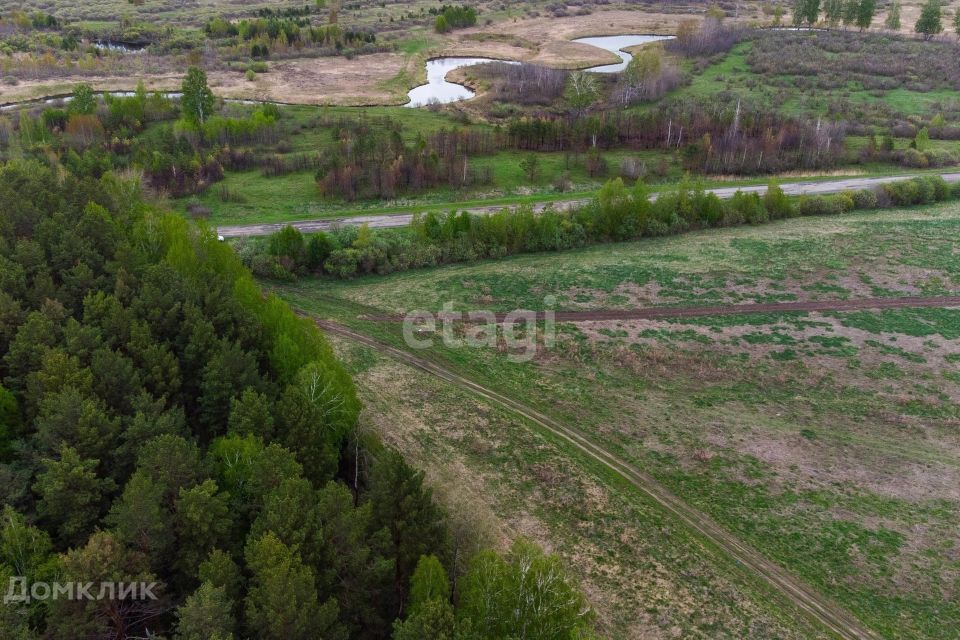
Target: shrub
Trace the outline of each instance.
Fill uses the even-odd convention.
[[[934,192],[934,201],[941,202],[951,198],[951,192],[950,187],[942,177],[938,176],[931,176],[926,179],[930,182]]]
[[[835,215],[842,213],[840,205],[835,198],[820,196],[812,196],[808,197],[804,197],[800,202],[798,207],[800,215],[805,216],[812,216]]]
[[[929,160],[927,156],[916,149],[905,149],[901,159],[901,164],[908,167],[915,168],[927,168],[929,165]]]
[[[909,206],[915,204],[919,201],[919,190],[916,180],[910,180],[882,185],[882,189],[889,198],[892,204],[898,206]]]
[[[951,191],[952,197],[960,199],[960,182],[955,182],[951,187]]]
[[[262,253],[254,256],[251,262],[251,269],[255,275],[276,280],[291,282],[297,279],[295,275],[283,267],[276,256]]]
[[[935,201],[935,190],[931,181],[923,178],[918,178],[913,181],[916,183],[917,196],[915,202],[918,204],[927,204]]]
[[[789,198],[779,186],[776,182],[771,182],[763,198],[763,204],[771,219],[778,219],[791,217],[796,215],[795,207]]]
[[[751,224],[760,224],[769,221],[769,215],[762,203],[760,196],[756,193],[745,193],[738,190],[731,199],[730,204],[731,209],[735,210],[743,220]]]
[[[854,207],[859,210],[868,210],[877,209],[879,206],[877,194],[871,190],[859,190],[851,194],[854,203]]]

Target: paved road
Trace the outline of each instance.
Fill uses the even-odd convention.
[[[407,212],[397,212],[372,215],[297,221],[287,223],[222,226],[218,228],[219,235],[228,238],[269,235],[290,224],[305,233],[325,231],[344,226],[366,224],[372,228],[388,228],[408,226],[414,214]],[[914,176],[903,175],[880,177],[860,177],[818,182],[813,181],[786,183],[779,185],[789,195],[811,195],[837,193],[844,191],[866,189],[886,183],[904,180]],[[737,190],[749,193],[765,193],[766,185],[726,187],[707,190],[723,198],[731,198]],[[551,204],[558,209],[567,209],[587,203],[586,198],[534,204],[534,211],[539,212]],[[509,207],[509,205],[494,205],[461,209],[451,202],[450,208],[481,215],[489,214]],[[960,182],[960,173],[940,174],[948,183]],[[657,199],[655,192],[650,198]]]
[[[751,303],[716,306],[691,306],[681,307],[671,306],[624,309],[569,311],[554,311],[551,318],[558,322],[576,322],[680,318],[765,313],[872,310],[933,307],[942,308],[960,308],[960,296],[910,296],[908,297],[866,298],[843,300],[824,300],[766,303]],[[385,316],[364,316],[368,320],[382,322],[399,322],[403,320],[401,315]],[[501,323],[507,320],[508,314],[496,313],[496,322]],[[546,312],[536,311],[537,320],[547,320]],[[464,314],[454,314],[452,320],[467,319]],[[477,319],[480,324],[487,319]],[[438,317],[445,317],[441,312]]]
[[[763,580],[788,603],[793,605],[815,623],[827,629],[832,635],[845,640],[879,640],[880,636],[860,623],[856,617],[804,582],[742,541],[704,513],[689,505],[660,484],[656,479],[608,451],[579,432],[528,406],[452,371],[438,363],[397,348],[333,322],[314,318],[317,325],[324,331],[364,344],[393,359],[438,377],[521,416],[540,428],[569,443],[584,455],[608,468],[655,502],[674,518],[735,560],[744,571]]]

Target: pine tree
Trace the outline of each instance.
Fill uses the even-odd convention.
[[[856,23],[860,30],[862,31],[869,28],[872,23],[876,7],[876,0],[860,0],[858,10]]]
[[[894,0],[890,7],[885,23],[886,28],[893,31],[899,31],[901,27],[901,4],[899,0]]]
[[[215,586],[205,581],[178,609],[176,615],[178,619],[176,640],[233,640],[236,623],[233,613],[233,605],[224,588]]]
[[[929,40],[934,36],[943,31],[942,18],[942,8],[939,0],[929,0],[922,8],[921,13],[915,26],[915,32],[922,34],[925,40]]]

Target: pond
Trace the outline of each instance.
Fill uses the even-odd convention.
[[[409,101],[405,106],[410,107],[422,107],[434,104],[445,104],[468,99],[474,97],[475,93],[467,87],[459,84],[447,81],[446,76],[455,69],[492,62],[502,62],[508,64],[519,64],[519,62],[486,58],[449,57],[428,60],[426,64],[427,78],[427,84],[419,86],[408,92]]]
[[[603,36],[579,38],[573,41],[579,43],[586,44],[610,51],[621,58],[621,62],[612,64],[598,66],[586,69],[586,71],[597,73],[618,73],[624,71],[633,57],[623,49],[651,42],[673,39],[673,36],[644,35],[621,35],[617,36]]]

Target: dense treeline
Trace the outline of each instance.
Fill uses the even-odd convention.
[[[254,19],[247,19],[234,22],[219,17],[212,19],[203,27],[208,37],[217,41],[220,46],[226,49],[232,48],[241,56],[249,50],[251,56],[257,58],[269,57],[271,52],[285,53],[289,48],[299,51],[305,48],[332,48],[339,51],[345,48],[360,47],[376,43],[376,34],[371,31],[360,31],[343,28],[339,25],[313,26],[308,15],[297,12],[280,14],[273,12]]]
[[[311,273],[346,278],[369,274],[381,274],[449,263],[466,262],[528,252],[556,251],[594,244],[681,233],[687,230],[761,223],[799,215],[833,215],[860,209],[925,204],[960,197],[960,186],[951,187],[939,177],[921,177],[868,190],[821,197],[788,198],[774,182],[763,196],[738,191],[730,200],[723,200],[695,185],[682,183],[674,190],[661,193],[652,202],[642,181],[629,190],[619,178],[608,182],[590,204],[567,211],[546,210],[537,214],[528,206],[487,215],[462,213],[416,215],[408,232],[378,231],[365,227],[347,227],[331,233],[317,233],[306,238],[291,226],[264,240],[241,241],[238,250],[241,257],[259,276],[287,280]]]
[[[275,298],[264,298],[231,249],[209,232],[143,204],[136,185],[107,174],[95,179],[31,160],[0,165],[0,580],[9,599],[0,609],[0,638],[142,638],[299,640],[391,637],[436,637],[456,631],[465,639],[494,640],[520,626],[557,631],[524,635],[529,638],[580,638],[590,623],[589,611],[554,559],[521,542],[507,558],[481,552],[466,568],[453,559],[474,554],[478,544],[467,526],[452,533],[419,472],[355,428],[360,407],[352,381],[316,329]],[[155,599],[99,590],[106,583],[153,583]],[[90,598],[50,597],[50,583],[93,583]],[[19,580],[25,580],[33,602],[17,601]],[[535,611],[523,607],[532,600],[546,605]]]
[[[23,108],[19,113],[14,128],[0,118],[0,152],[8,148],[11,135],[18,135],[21,149],[27,154],[41,158],[53,152],[76,173],[98,177],[108,170],[135,167],[143,171],[146,185],[158,192],[179,196],[197,193],[223,178],[224,166],[234,159],[232,150],[241,145],[271,145],[279,140],[279,109],[273,105],[260,105],[245,117],[226,117],[216,113],[214,99],[200,70],[192,69],[200,84],[192,93],[190,82],[185,82],[183,94],[177,101],[159,93],[148,94],[142,84],[129,96],[104,95],[101,102],[88,85],[78,85],[71,100],[62,107],[48,107],[37,113]]]
[[[835,123],[801,121],[780,116],[761,108],[737,102],[731,104],[707,103],[664,104],[659,110],[640,113],[608,112],[592,117],[538,117],[513,119],[506,128],[509,146],[520,150],[558,151],[621,147],[632,149],[682,149],[688,169],[706,173],[740,173],[745,174],[770,173],[799,168],[827,168],[835,166],[844,159],[845,127]]]
[[[452,29],[466,28],[475,25],[477,20],[477,12],[474,7],[466,5],[444,5],[438,9],[436,8],[431,8],[429,13],[436,16],[434,25],[437,32],[444,33]]]
[[[350,120],[342,119],[332,129],[335,146],[316,173],[316,180],[321,193],[326,196],[352,200],[359,198],[392,198],[399,194],[418,191],[439,186],[459,187],[488,184],[493,180],[490,168],[476,169],[470,166],[468,154],[491,153],[496,147],[491,133],[467,131],[440,131],[427,138],[420,136],[411,144],[405,142],[398,126],[388,119],[382,119],[377,126],[365,119]]]

